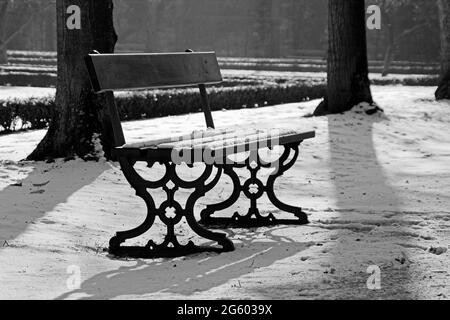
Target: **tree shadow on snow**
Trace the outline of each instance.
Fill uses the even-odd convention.
[[[264,230],[237,230],[241,242],[237,243],[236,250],[232,252],[219,254],[207,253],[185,257],[180,259],[165,259],[159,262],[141,260],[137,260],[135,266],[121,266],[116,270],[112,270],[95,275],[83,282],[80,289],[60,295],[57,299],[75,298],[79,295],[83,295],[82,299],[112,299],[122,296],[131,295],[135,297],[157,294],[160,296],[164,294],[174,294],[187,298],[198,292],[203,292],[221,285],[225,284],[231,280],[252,273],[257,269],[270,266],[278,261],[292,256],[307,249],[312,243],[298,243],[287,237],[275,235],[273,232],[281,229]],[[240,286],[239,282],[235,281],[229,286]]]
[[[391,297],[408,298],[409,293],[408,287],[411,281],[407,263],[402,256],[391,231],[386,231],[384,227],[393,227],[389,219],[395,216],[398,226],[396,232],[400,236],[402,232],[401,223],[396,215],[401,212],[399,200],[395,190],[389,183],[381,163],[379,162],[374,143],[374,125],[381,121],[389,121],[386,116],[378,114],[370,116],[351,112],[344,115],[329,115],[328,122],[330,153],[330,170],[336,192],[337,218],[330,221],[328,226],[332,231],[336,232],[335,241],[330,252],[331,256],[330,265],[335,269],[337,273],[346,274],[347,279],[341,279],[335,293],[338,297],[346,292],[347,296],[341,298],[360,298],[375,297],[382,295]],[[369,264],[381,268],[381,290],[368,290],[366,282],[370,275],[367,270]],[[352,290],[340,290],[344,286],[350,286]],[[351,269],[350,273],[345,272]]]
[[[19,171],[21,175],[27,177],[16,183],[12,183],[2,190],[0,188],[0,248],[5,247],[5,243],[11,246],[14,244],[14,240],[24,232],[30,225],[35,223],[58,205],[66,202],[70,196],[82,188],[90,184],[98,178],[103,172],[109,168],[108,164],[97,163],[94,165],[79,160],[64,163],[60,162],[51,163],[51,164],[40,162],[27,162],[19,163],[11,162],[1,163],[0,168],[6,180],[8,173],[15,174]],[[53,221],[42,220],[43,223],[53,224]]]

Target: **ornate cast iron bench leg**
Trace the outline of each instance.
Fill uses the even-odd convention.
[[[224,201],[220,203],[209,205],[201,212],[201,218],[200,223],[204,225],[247,227],[252,227],[281,224],[307,224],[308,220],[307,215],[303,212],[301,208],[292,206],[284,203],[278,199],[275,193],[274,188],[275,181],[294,165],[299,155],[299,146],[301,142],[284,146],[284,151],[278,161],[272,162],[266,162],[261,159],[257,151],[252,151],[253,153],[244,161],[240,163],[220,165],[215,165],[219,168],[223,168],[223,172],[229,176],[233,183],[233,191],[230,197]],[[294,215],[296,219],[278,219],[271,213],[265,217],[261,215],[257,206],[257,201],[265,193],[273,205],[282,211],[290,213]],[[239,199],[242,192],[250,201],[250,207],[246,215],[241,215],[236,211],[232,217],[212,217],[215,213],[230,207]],[[269,177],[265,185],[257,176],[261,168],[275,168],[275,170]],[[238,175],[235,171],[236,168],[247,168],[250,172],[250,178],[242,184]],[[287,161],[292,151],[293,155],[291,160]],[[252,188],[255,189],[252,193]]]
[[[205,183],[213,172],[213,165],[207,165],[202,175],[196,181],[184,181],[177,175],[175,163],[162,163],[166,168],[165,175],[158,181],[148,181],[142,178],[133,167],[135,161],[127,158],[120,158],[120,164],[123,172],[130,185],[136,190],[136,194],[145,201],[147,208],[147,216],[144,222],[136,228],[128,231],[119,232],[110,240],[109,251],[112,255],[140,258],[172,257],[185,255],[198,252],[209,251],[225,252],[234,250],[234,246],[224,233],[218,233],[210,231],[199,225],[194,216],[194,207],[198,199],[202,197],[218,183],[222,172],[219,167],[213,180],[207,184]],[[157,244],[151,239],[145,247],[120,246],[126,240],[138,237],[148,231],[154,223],[157,215],[166,226],[167,232],[164,240],[161,244]],[[184,216],[190,228],[199,236],[216,242],[221,247],[205,246],[197,246],[191,241],[186,245],[180,244],[175,233],[175,227]],[[157,189],[162,187],[168,198],[157,208],[153,199],[147,189]],[[184,208],[175,200],[175,194],[180,188],[194,190],[189,197]],[[175,217],[165,216],[168,208],[174,209]],[[175,186],[171,189],[167,186],[170,181]],[[147,166],[152,167],[155,162],[149,162]]]

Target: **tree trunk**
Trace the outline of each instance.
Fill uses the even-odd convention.
[[[186,17],[188,13],[189,9],[189,5],[188,1],[181,0],[177,0],[175,5],[176,9],[175,8],[176,13],[175,26],[175,42],[172,50],[178,51],[185,50],[184,48],[190,47],[186,40],[186,30],[185,26],[187,26],[187,21]]]
[[[386,49],[384,57],[382,76],[384,77],[388,75],[390,71],[390,67],[393,59],[394,50],[395,46],[395,31],[394,26],[391,22],[389,17],[388,19],[388,15],[385,15],[385,23],[387,30],[387,40]]]
[[[145,34],[146,32],[146,52],[162,52],[160,34],[161,23],[167,2],[163,0],[147,0],[146,5],[145,3],[147,13],[146,27]]]
[[[56,49],[55,43],[56,43],[55,39],[56,35],[56,29],[55,20],[53,8],[50,8],[45,11],[44,16],[45,14],[45,32],[44,30],[45,37],[44,50],[47,51],[55,51]]]
[[[6,17],[8,5],[9,0],[0,0],[0,64],[6,64],[7,62],[7,49],[5,45],[4,44],[5,37]]]
[[[440,83],[435,95],[438,100],[446,99],[450,99],[450,3],[446,0],[438,0],[439,11],[441,32],[441,55],[442,59],[441,62],[442,70]]]
[[[262,0],[260,1],[254,2],[255,7],[256,17],[254,35],[256,36],[254,40],[254,51],[253,55],[257,57],[270,57],[272,52],[273,26],[273,22],[272,15],[273,11],[272,0]]]
[[[46,135],[28,159],[33,160],[43,160],[47,158],[57,158],[77,155],[86,159],[93,154],[94,149],[93,137],[95,133],[99,134],[105,154],[109,156],[113,141],[109,118],[101,106],[105,104],[106,100],[111,98],[112,93],[106,93],[100,96],[93,96],[83,57],[94,50],[104,53],[113,53],[117,37],[113,25],[113,0],[58,0],[56,4],[57,18],[57,35],[58,73],[56,97],[56,106],[53,112],[51,124]],[[70,16],[65,12],[70,5],[78,5],[81,10],[81,29],[69,30],[66,26],[66,19]]]
[[[365,5],[364,0],[329,0],[329,37],[328,41],[329,45],[328,56],[328,77],[327,95],[324,100],[315,111],[314,115],[323,115],[333,113],[339,113],[350,110],[354,106],[362,102],[373,103],[368,75],[365,15]]]
[[[270,45],[270,56],[276,58],[281,57],[281,41],[282,37],[280,29],[281,29],[280,6],[280,1],[271,1],[271,13],[270,18],[272,27],[270,29],[271,34]]]

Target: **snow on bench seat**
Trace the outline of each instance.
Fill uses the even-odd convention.
[[[178,151],[187,150],[203,149],[218,150],[236,148],[240,151],[247,151],[260,148],[271,147],[278,145],[283,145],[312,138],[316,135],[311,131],[306,132],[292,129],[234,129],[232,130],[215,130],[195,131],[190,134],[182,136],[176,136],[167,138],[152,140],[145,142],[127,144],[121,147],[125,149],[155,149],[170,150],[174,149]]]

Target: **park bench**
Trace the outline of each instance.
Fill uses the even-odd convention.
[[[305,132],[283,129],[275,131],[249,128],[228,130],[215,128],[207,97],[205,84],[216,84],[223,81],[215,52],[190,52],[181,53],[149,54],[90,54],[85,59],[94,93],[109,91],[198,86],[200,93],[200,100],[206,121],[206,129],[183,136],[178,136],[132,144],[126,144],[117,108],[112,93],[107,101],[114,137],[114,148],[113,153],[119,162],[124,175],[131,186],[136,190],[136,194],[144,200],[147,206],[147,216],[144,222],[136,228],[128,231],[119,232],[110,240],[109,251],[112,255],[138,257],[162,257],[177,256],[206,250],[219,251],[230,251],[234,249],[233,244],[224,233],[211,231],[206,227],[213,225],[229,225],[245,227],[286,223],[304,224],[308,222],[306,214],[299,208],[285,204],[276,197],[274,190],[274,181],[295,164],[298,155],[300,142],[315,136],[313,131]],[[233,183],[233,193],[223,202],[208,205],[200,214],[201,218],[198,222],[194,215],[194,209],[196,202],[217,185],[223,173],[229,176]],[[142,235],[150,229],[157,216],[168,229],[162,244],[149,239],[147,246],[121,246],[125,241]],[[191,229],[199,236],[216,244],[208,246],[195,245],[191,240],[187,245],[182,245],[176,235],[175,226],[181,222],[183,217]],[[258,210],[257,201],[264,193],[276,207],[283,211],[293,214],[293,219],[279,220],[272,213],[264,217]],[[155,182],[144,179],[133,167],[138,162],[146,162],[150,168],[157,162],[165,167],[165,175]],[[213,215],[218,211],[227,209],[237,201],[242,193],[250,200],[250,208],[244,216],[238,213],[222,218]],[[194,181],[184,181],[178,174],[176,168],[183,163],[191,166],[197,163],[204,163],[204,173]],[[258,154],[261,149],[282,146],[283,151],[279,159],[266,161]],[[162,189],[168,198],[157,207],[149,190]],[[184,206],[177,201],[175,195],[180,188],[192,191]],[[267,179],[266,184],[257,176],[261,168],[273,168],[273,172]],[[250,177],[242,183],[236,171],[239,167],[250,171]],[[230,159],[230,155],[249,155],[244,159]]]

